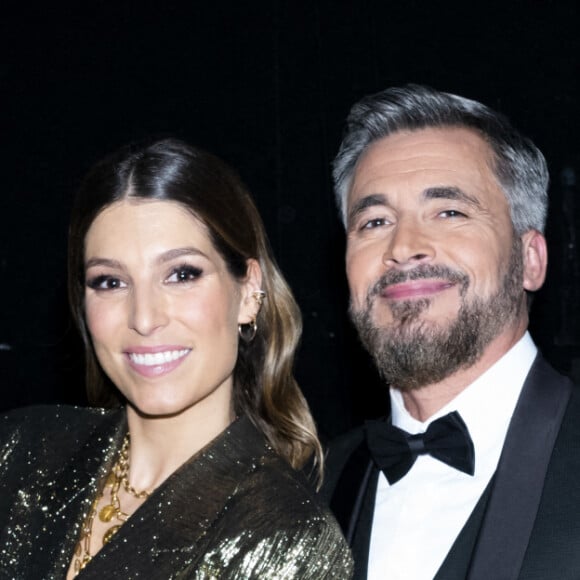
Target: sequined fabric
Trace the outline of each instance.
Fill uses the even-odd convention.
[[[77,578],[81,580],[124,579],[266,580],[305,579],[347,579],[352,577],[351,556],[334,519],[315,499],[307,483],[268,446],[263,437],[246,418],[241,418],[165,481],[122,527],[110,543],[103,547]],[[11,412],[0,418],[0,578],[22,580],[63,579],[70,564],[79,530],[102,479],[108,472],[126,430],[124,410],[109,411],[59,407],[35,407]]]

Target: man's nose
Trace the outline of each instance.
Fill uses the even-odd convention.
[[[389,238],[383,257],[383,262],[387,265],[396,265],[400,266],[411,265],[413,266],[419,263],[430,261],[435,255],[435,248],[432,240],[425,228],[421,226],[415,218],[401,219],[394,228],[392,234]]]

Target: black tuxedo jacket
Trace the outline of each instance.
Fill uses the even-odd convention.
[[[510,424],[496,473],[455,542],[436,576],[436,580],[578,580],[580,576],[580,392],[568,379],[560,375],[538,355],[526,380]],[[331,445],[328,458],[326,482],[322,493],[333,509],[353,550],[355,561],[355,579],[366,579],[368,555],[378,473],[366,448],[363,427],[341,437]]]

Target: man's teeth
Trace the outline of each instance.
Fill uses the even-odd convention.
[[[190,349],[184,349],[180,350],[176,350],[154,353],[136,354],[138,353],[130,353],[129,357],[134,364],[146,366],[151,366],[160,365],[177,360],[177,359],[181,358],[190,352]]]

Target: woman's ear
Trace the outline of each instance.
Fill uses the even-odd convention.
[[[547,263],[548,258],[546,241],[544,236],[536,230],[529,230],[522,235],[523,270],[523,285],[525,290],[530,291],[536,291],[541,287],[546,277]]]
[[[258,313],[263,299],[263,295],[261,286],[262,282],[262,272],[258,261],[254,259],[247,259],[247,275],[245,279],[241,284],[241,293],[240,310],[238,320],[238,324],[246,324],[256,319]]]

